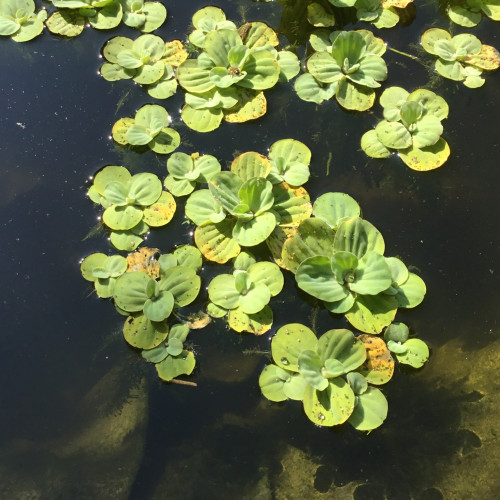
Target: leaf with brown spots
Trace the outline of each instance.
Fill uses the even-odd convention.
[[[394,372],[394,360],[391,355],[384,340],[379,337],[367,334],[361,334],[358,338],[362,341],[365,346],[367,353],[367,358],[364,364],[358,370],[366,379],[370,383],[376,385],[381,385],[386,383],[391,379]]]
[[[159,249],[155,248],[144,247],[133,253],[129,253],[126,259],[128,264],[127,272],[144,272],[155,279],[159,277],[160,271],[160,265],[156,259],[155,254],[159,253]]]

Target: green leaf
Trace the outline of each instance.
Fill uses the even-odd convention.
[[[375,130],[370,130],[363,135],[361,139],[361,147],[365,153],[369,156],[373,158],[386,158],[390,156],[391,152],[379,139]]]
[[[133,176],[131,180],[128,196],[128,198],[135,200],[135,204],[143,206],[149,206],[156,202],[162,193],[162,187],[161,182],[156,175],[149,173],[141,173]]]
[[[246,221],[239,219],[236,224],[233,230],[233,237],[238,244],[242,246],[254,246],[266,240],[266,239],[272,232],[276,226],[276,218],[274,214],[270,212],[266,212],[256,216],[250,220]]]
[[[269,262],[257,262],[259,263],[254,263],[248,266],[247,271],[249,276],[254,283],[259,284],[264,284],[269,290],[272,296],[275,296],[281,292],[284,284],[284,280],[282,272],[276,264]],[[243,254],[240,254],[239,258]]]
[[[263,395],[271,401],[278,402],[286,400],[287,397],[284,391],[284,384],[292,377],[292,373],[275,365],[267,365],[262,372],[259,378],[259,385]]]
[[[93,253],[85,258],[80,265],[80,270],[84,279],[91,282],[96,282],[97,277],[94,273],[95,270],[99,268],[104,268],[106,264],[108,258],[105,254],[101,253]]]
[[[196,298],[199,292],[201,285],[201,279],[192,268],[184,266],[176,266],[166,270],[162,275],[160,283],[160,290],[167,290],[173,294],[175,301],[175,305],[179,307],[183,307],[193,302]]]
[[[336,91],[337,102],[346,109],[360,111],[365,111],[371,108],[374,104],[376,95],[373,89],[354,83],[346,79],[340,81]]]
[[[240,253],[241,247],[231,235],[235,224],[231,221],[226,219],[218,223],[208,223],[196,229],[194,237],[196,245],[207,260],[213,261],[219,263],[224,263],[236,256]]]
[[[168,154],[174,151],[180,145],[181,139],[179,133],[175,130],[171,128],[163,128],[160,132],[149,144],[151,150],[159,154]]]
[[[168,354],[175,357],[182,353],[183,349],[183,342],[179,339],[175,338],[171,338],[170,334],[168,340],[166,347]]]
[[[299,372],[298,363],[298,359],[301,353],[305,350],[315,350],[317,343],[317,336],[308,328],[302,324],[294,323],[282,326],[276,333],[272,339],[271,344],[271,351],[274,362],[281,368],[295,372]]]
[[[213,278],[208,287],[208,292],[210,300],[217,305],[226,309],[234,309],[239,305],[240,293],[236,287],[235,277],[233,275],[225,274],[221,274]]]
[[[255,152],[246,152],[236,157],[231,164],[231,171],[244,181],[247,181],[256,177],[266,178],[271,170],[271,163],[268,158]]]
[[[299,354],[298,361],[299,373],[306,381],[311,386],[320,391],[324,391],[329,384],[327,377],[326,379],[322,374],[323,363],[318,354],[312,350],[304,350]]]
[[[161,362],[156,364],[156,367],[159,377],[163,380],[168,382],[182,374],[190,375],[194,369],[196,362],[193,353],[184,349],[181,354],[175,357],[169,355]]]
[[[294,78],[300,71],[300,62],[297,56],[293,53],[286,50],[282,50],[277,53],[276,58],[279,65],[280,70],[279,77],[279,81],[283,83],[287,82]]]
[[[237,192],[241,203],[248,205],[250,211],[255,214],[258,215],[268,210],[273,206],[274,198],[271,183],[265,179],[260,177],[257,177],[246,180]]]
[[[301,187],[292,187],[284,183],[273,185],[273,192],[275,201],[272,210],[279,215],[279,225],[286,226],[295,227],[305,220],[309,219],[312,212],[312,208],[309,195],[305,189]]]
[[[383,119],[375,128],[375,132],[379,141],[387,148],[398,149],[402,149],[410,147],[412,144],[412,136],[405,126],[399,122],[390,122]]]
[[[394,296],[380,294],[378,295],[366,295],[357,297],[353,307],[346,313],[346,318],[353,327],[363,332],[375,334],[379,333],[394,320],[397,311],[398,303]]]
[[[399,155],[403,162],[409,167],[414,170],[425,171],[436,169],[443,165],[450,155],[450,148],[446,141],[441,137],[434,145],[423,148],[418,148],[413,146],[407,149],[399,151]]]
[[[174,198],[169,192],[162,191],[160,196],[156,202],[143,210],[143,221],[152,227],[160,227],[169,223],[172,219],[176,210],[176,204]]]
[[[322,363],[326,366],[327,360],[334,359],[338,361],[342,364],[343,368],[342,374],[354,370],[363,364],[366,358],[366,351],[362,341],[354,337],[350,330],[342,329],[334,329],[328,331],[319,338],[316,351],[319,353]]]
[[[352,291],[362,295],[376,295],[390,287],[392,282],[391,273],[384,257],[375,251],[368,251],[359,261],[355,274],[355,280],[349,286]]]
[[[337,86],[337,82],[326,84],[319,83],[311,74],[307,73],[299,76],[294,83],[294,88],[299,98],[308,102],[315,102],[316,104],[320,104],[326,100],[331,99],[335,94]]]
[[[451,21],[464,27],[469,28],[476,26],[482,19],[482,12],[474,12],[459,5],[450,5],[448,11],[448,15]]]
[[[163,321],[169,317],[173,309],[174,305],[174,298],[172,294],[168,291],[161,291],[158,297],[152,297],[147,300],[144,304],[143,312],[146,317],[151,321],[155,322],[159,322]]]
[[[50,32],[56,34],[68,37],[74,37],[80,35],[85,27],[86,19],[75,10],[61,9],[50,15],[46,22],[46,25]]]
[[[330,257],[333,252],[334,231],[320,218],[311,218],[302,222],[297,229],[296,233],[285,241],[282,250],[283,261],[285,268],[295,272],[300,264],[309,257],[320,256]]]
[[[273,320],[273,314],[271,308],[267,305],[258,312],[253,314],[246,314],[239,307],[228,312],[228,319],[227,319],[229,327],[238,332],[242,332],[245,331],[257,335],[261,335],[267,332],[271,328]]]
[[[202,190],[195,191],[188,199],[185,206],[186,216],[199,226],[209,222],[217,223],[224,219],[225,213],[219,203],[214,198],[208,189],[200,189]]]
[[[348,421],[356,430],[367,431],[372,430],[380,426],[384,421],[387,415],[388,409],[388,404],[386,398],[380,390],[369,386],[368,389],[362,394],[356,396],[356,402],[353,412]]]
[[[401,117],[400,114],[401,107],[406,103],[410,95],[406,90],[400,87],[394,86],[384,90],[380,97],[380,103],[384,109],[383,113],[384,117],[387,121],[399,121]]]
[[[262,283],[254,283],[246,292],[242,292],[239,299],[239,306],[242,312],[249,315],[257,313],[262,310],[264,306],[268,304],[271,297],[271,294],[268,287]]]
[[[347,380],[355,395],[360,395],[364,393],[368,388],[368,384],[366,378],[358,372],[352,372],[347,374]]]
[[[432,28],[425,31],[421,36],[421,43],[425,51],[433,55],[438,55],[436,51],[435,44],[440,41],[449,41],[452,37],[446,30],[438,28]]]
[[[382,255],[385,249],[385,243],[381,234],[371,223],[359,217],[346,220],[340,224],[335,235],[334,246],[334,251],[347,251],[355,254],[358,258],[362,258],[365,253],[372,250]]]
[[[126,341],[134,347],[142,349],[151,349],[157,346],[166,339],[168,332],[168,327],[165,322],[156,323],[152,322],[143,314],[129,316],[126,320],[123,327],[123,334]]]
[[[353,217],[358,217],[362,214],[358,203],[351,197],[344,193],[325,193],[317,198],[313,206],[313,214],[317,217],[323,220],[333,229],[337,229],[341,222],[342,222]]]
[[[330,380],[328,386],[324,391],[318,391],[309,385],[306,388],[303,399],[304,410],[309,419],[317,425],[324,426],[331,426],[340,424],[346,421],[351,414],[354,406],[355,397],[353,391],[342,378],[338,377]]]
[[[405,343],[409,336],[409,329],[407,325],[403,323],[399,322],[394,322],[388,326],[384,332],[384,340],[387,342],[391,341],[401,343]]]
[[[409,273],[408,279],[402,284],[397,287],[396,299],[397,299],[399,307],[412,308],[420,304],[423,300],[426,293],[426,286],[424,282],[420,277],[413,273]]]
[[[128,272],[119,277],[115,283],[114,298],[116,305],[125,311],[132,312],[137,312],[142,311],[144,304],[148,299],[146,292],[146,288],[148,284],[152,280],[146,273],[138,272]]]
[[[131,229],[137,225],[143,218],[143,213],[141,209],[135,206],[130,205],[124,206],[120,206],[112,205],[103,212],[102,221],[110,228],[114,230],[126,230]]]
[[[317,256],[306,259],[302,262],[298,268],[295,276],[298,286],[303,290],[317,298],[325,301],[332,302],[343,299],[348,293],[341,284],[338,283],[335,274],[332,269],[330,258],[322,256]]]
[[[413,338],[406,341],[404,345],[407,349],[405,353],[400,354],[396,354],[398,361],[404,364],[407,364],[415,368],[420,368],[428,360],[429,356],[429,350],[427,344],[421,340]]]

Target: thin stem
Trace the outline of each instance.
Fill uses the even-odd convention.
[[[415,56],[405,52],[389,47],[389,51],[390,50],[401,55],[408,57],[422,64],[419,58]]]

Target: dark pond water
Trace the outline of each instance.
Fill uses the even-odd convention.
[[[0,40],[0,161],[2,361],[0,368],[0,499],[115,499],[328,498],[383,499],[497,498],[500,493],[498,466],[499,401],[496,362],[499,353],[498,222],[500,71],[488,74],[483,88],[474,91],[452,81],[432,78],[428,57],[418,51],[419,34],[431,26],[450,28],[434,1],[415,1],[417,14],[411,25],[375,32],[395,48],[421,56],[422,64],[389,50],[385,56],[390,74],[385,86],[398,85],[411,90],[425,85],[444,97],[451,107],[444,134],[452,149],[452,158],[439,170],[421,173],[409,170],[395,157],[382,161],[368,159],[358,146],[361,135],[382,117],[379,105],[364,114],[347,113],[331,101],[319,107],[299,100],[289,84],[267,92],[269,109],[265,118],[241,125],[226,125],[207,135],[188,130],[179,119],[182,95],[163,101],[182,137],[181,151],[210,153],[227,163],[240,151],[266,152],[271,143],[286,136],[300,139],[312,149],[312,178],[307,188],[313,198],[327,191],[346,191],[360,203],[365,217],[382,231],[387,245],[386,255],[398,255],[427,281],[428,294],[422,306],[399,315],[433,348],[430,362],[420,371],[401,369],[385,388],[390,414],[382,427],[366,436],[346,425],[332,430],[317,428],[307,420],[298,402],[269,405],[259,393],[258,376],[266,362],[270,336],[237,335],[218,321],[190,336],[199,363],[193,376],[197,388],[160,383],[155,372],[121,338],[121,319],[110,304],[97,298],[79,274],[79,260],[95,251],[111,252],[104,233],[85,238],[97,224],[98,212],[85,197],[89,177],[106,164],[124,164],[135,173],[146,170],[165,176],[165,159],[150,153],[140,155],[116,147],[109,137],[113,122],[153,100],[137,86],[125,81],[110,84],[98,75],[100,49],[111,34],[87,30],[76,40],[63,40],[47,33],[26,45]],[[299,1],[256,3],[249,0],[220,0],[217,4],[234,20],[263,20],[292,39],[291,12],[303,16]],[[314,323],[319,333],[346,323],[316,308],[296,288],[290,275],[283,293],[273,301],[276,328],[291,321]],[[166,40],[185,37],[192,14],[205,2],[171,0],[168,22],[156,32]],[[146,243],[168,252],[178,243],[191,241],[181,205],[166,231],[153,232]],[[489,45],[500,47],[498,27],[488,19],[471,31]],[[207,284],[213,268],[207,264],[203,280]],[[134,37],[132,30],[123,28],[114,33]],[[203,307],[203,297],[191,309]]]

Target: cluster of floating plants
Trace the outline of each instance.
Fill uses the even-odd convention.
[[[447,159],[450,153],[449,145],[441,136],[443,129],[441,121],[447,117],[449,109],[445,100],[431,91],[424,89],[418,89],[410,93],[399,87],[389,87],[381,94],[380,101],[385,119],[378,123],[374,130],[370,130],[362,136],[361,146],[367,155],[376,158],[386,158],[396,151],[405,164],[415,170],[430,170],[440,167]]]
[[[161,106],[152,104],[150,105],[145,105],[138,110],[134,118],[121,118],[113,125],[112,134],[114,141],[121,145],[127,145],[137,147],[146,147],[159,154],[167,154],[172,152],[180,145],[181,139],[179,133],[174,129],[170,127],[170,117],[167,111]]]
[[[401,323],[387,329],[384,339],[368,334],[354,335],[351,331],[344,329],[329,330],[318,338],[313,331],[301,324],[287,324],[279,329],[271,342],[271,352],[274,363],[265,367],[259,378],[259,382],[263,395],[271,401],[279,402],[289,399],[302,401],[305,414],[316,425],[329,427],[347,422],[358,430],[369,431],[379,427],[387,417],[388,403],[382,391],[375,386],[386,384],[392,377],[395,363],[390,351],[397,352],[396,356],[399,362],[419,367],[428,359],[429,352],[425,343],[418,339],[408,339],[408,328]]]
[[[477,26],[482,21],[483,15],[495,21],[500,21],[500,2],[497,0],[453,0],[447,7],[447,12],[450,20],[459,25],[468,28]]]
[[[124,166],[108,165],[97,172],[88,191],[89,198],[103,209],[101,223],[109,232],[110,243],[128,256],[94,253],[81,261],[81,272],[100,298],[112,300],[118,313],[126,317],[123,328],[124,339],[154,365],[161,380],[176,382],[179,376],[193,373],[196,358],[186,342],[190,330],[206,325],[212,318],[224,318],[232,330],[260,335],[271,329],[273,321],[272,302],[282,290],[286,272],[294,276],[298,287],[334,315],[344,315],[355,331],[333,328],[319,337],[303,324],[286,324],[271,338],[272,363],[263,370],[259,382],[263,395],[271,401],[300,400],[309,419],[320,427],[349,423],[359,430],[370,431],[383,423],[388,411],[387,400],[379,388],[393,376],[395,360],[419,369],[430,356],[426,343],[412,336],[406,323],[394,322],[398,308],[413,308],[420,304],[426,294],[426,284],[397,257],[386,257],[383,235],[363,217],[358,203],[346,193],[324,193],[312,203],[304,186],[310,177],[311,150],[300,141],[289,138],[273,143],[266,156],[252,150],[235,157],[227,171],[213,155],[177,152],[181,137],[171,126],[168,111],[156,104],[146,104],[132,117],[118,119],[112,130],[113,140],[138,152],[171,154],[166,163],[166,178],[162,180],[152,173],[131,174]],[[104,44],[101,74],[107,81],[132,80],[143,87],[153,99],[168,99],[181,88],[186,99],[180,114],[185,125],[198,132],[211,132],[224,121],[236,123],[259,118],[267,112],[265,92],[280,82],[290,82],[302,69],[296,53],[281,47],[276,32],[263,22],[246,22],[238,27],[218,6],[201,8],[192,17],[193,29],[185,41],[166,41],[153,33],[167,18],[163,3],[138,0],[52,0],[49,10],[36,12],[34,0],[0,0],[0,35],[20,43],[42,34],[44,23],[52,33],[69,37],[79,35],[86,25],[107,31],[122,23],[143,33],[133,39],[117,35]],[[387,44],[368,30],[335,30],[338,18],[366,21],[381,29],[394,26],[413,7],[412,0],[330,0],[307,3],[307,19],[315,28],[308,39],[311,50],[305,62],[306,71],[293,82],[298,98],[318,104],[334,99],[345,109],[364,112],[372,107],[389,71],[383,58]],[[371,157],[384,158],[395,152],[412,169],[427,170],[443,165],[451,150],[441,135],[449,105],[430,90],[390,87],[379,95],[384,119],[361,138],[362,149]],[[443,29],[431,28],[422,35],[422,47],[436,58],[437,73],[474,89],[484,84],[483,72],[499,68],[500,54],[471,34],[452,35]],[[194,245],[180,245],[170,254],[139,246],[150,228],[167,225],[176,211],[175,197],[184,197],[187,223],[194,225]],[[484,16],[498,21],[500,14],[498,0],[453,0],[445,4],[451,20],[466,27],[476,26]],[[206,310],[199,320],[187,321],[181,309],[193,303],[200,293],[203,259],[232,266],[231,271],[217,274],[207,285]],[[257,261],[267,245],[269,259]],[[260,244],[259,253],[249,250]]]
[[[103,298],[112,298],[119,313],[127,316],[123,329],[123,334],[126,341],[135,348],[142,349],[143,358],[155,364],[160,379],[170,381],[183,374],[189,375],[195,367],[194,354],[183,346],[190,329],[184,322],[169,325],[171,319],[176,317],[177,309],[187,306],[195,300],[200,290],[201,280],[198,274],[201,268],[202,260],[200,252],[192,246],[185,245],[177,248],[174,252],[157,257],[158,249],[142,249],[129,255],[126,259],[120,256],[107,256],[101,253],[92,254],[84,259],[81,264],[81,271],[84,278],[94,283],[98,295]]]
[[[172,195],[162,189],[162,183],[156,175],[149,173],[142,173],[133,175],[123,166],[106,166],[96,174],[88,193],[90,199],[104,208],[102,222],[110,231],[110,240],[113,246],[119,250],[132,251],[143,241],[143,235],[149,231],[150,227],[160,227],[168,224],[174,215],[176,208],[175,200]]]
[[[473,88],[481,87],[485,81],[481,76],[484,70],[490,71],[497,69],[500,65],[500,55],[494,47],[483,45],[479,39],[471,34],[460,34],[452,37],[448,31],[437,28],[431,28],[422,34],[421,41],[423,48],[430,54],[437,56],[435,64],[436,71],[442,76],[449,79],[463,82],[466,87]]]

